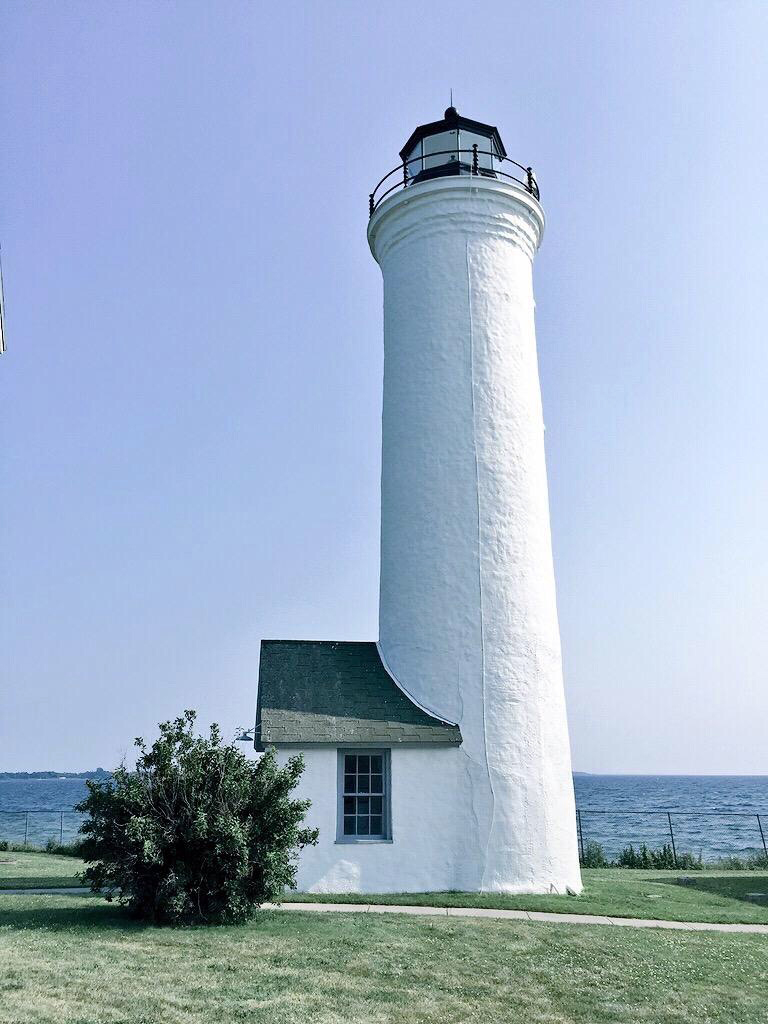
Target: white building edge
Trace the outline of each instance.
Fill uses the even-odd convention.
[[[442,120],[416,129],[401,153],[400,187],[389,177],[372,196],[368,238],[384,282],[384,379],[382,441],[380,636],[378,645],[268,641],[262,647],[255,745],[303,752],[307,764],[300,791],[313,802],[306,823],[320,829],[319,845],[301,854],[298,885],[304,891],[361,893],[457,889],[517,893],[581,890],[550,532],[542,414],[535,339],[532,264],[545,224],[531,171],[508,160],[496,128],[461,117],[450,107]]]

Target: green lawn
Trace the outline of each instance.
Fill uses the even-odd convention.
[[[36,852],[28,852],[0,851],[0,889],[83,885],[74,875],[85,867],[83,862],[76,858]]]
[[[768,872],[696,872],[686,875],[680,872],[604,869],[584,869],[585,892],[577,897],[547,895],[519,897],[453,892],[411,894],[363,895],[356,894],[327,896],[299,893],[287,894],[286,901],[352,902],[520,909],[687,921],[750,923],[768,923],[768,897],[749,894],[768,893]],[[84,866],[78,859],[24,851],[20,853],[0,853],[0,889],[80,885],[75,875]],[[691,879],[692,885],[682,885],[677,881],[682,877]]]
[[[239,1024],[474,1024],[756,1024],[768,1015],[768,944],[764,936],[541,924],[510,921],[371,915],[261,912],[253,923],[240,927],[162,929],[131,923],[122,911],[91,895],[48,895],[0,896],[0,1024]]]

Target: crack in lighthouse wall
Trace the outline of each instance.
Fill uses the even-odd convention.
[[[559,643],[534,322],[532,260],[544,225],[539,205],[520,190],[497,181],[454,177],[411,187],[383,203],[373,216],[368,237],[383,274],[385,351],[383,421],[380,646],[393,675],[420,704],[439,717],[459,723],[464,741],[458,789],[449,812],[457,820],[457,884],[460,888],[517,891],[580,889],[572,784]]]

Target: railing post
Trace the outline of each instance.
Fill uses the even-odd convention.
[[[477,175],[479,172],[478,145],[479,144],[473,144],[472,149],[472,174]]]
[[[28,833],[29,811],[25,811],[25,828],[24,847],[27,848]]]
[[[405,160],[403,163],[403,183],[404,187],[407,187],[409,178],[408,164]]]
[[[667,812],[671,842],[672,846],[673,858],[675,867],[676,869],[678,865],[673,829],[671,816],[670,812]]]
[[[581,813],[580,809],[577,809],[577,818],[579,842],[581,858],[582,865],[585,857],[584,849],[583,832],[582,826]]]
[[[535,196],[536,192],[536,186],[534,173],[532,167],[528,167],[526,172],[527,174],[527,188],[530,193]]]
[[[374,195],[373,193],[369,195],[369,217],[373,215],[374,209]]]
[[[63,809],[60,813],[60,845],[63,845]]]
[[[756,815],[761,837],[763,848],[767,857],[768,855],[768,848],[766,845],[766,840],[761,821],[760,814]]]

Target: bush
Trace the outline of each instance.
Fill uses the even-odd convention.
[[[676,860],[671,845],[665,843],[659,850],[649,849],[645,843],[636,850],[631,844],[622,850],[617,859],[616,866],[625,868],[642,869],[675,869],[700,870],[703,866],[702,860],[687,852],[678,853]]]
[[[58,841],[53,838],[48,838],[42,852],[60,856],[66,856],[78,858],[82,857],[82,842],[78,841],[70,843],[63,843]]]
[[[593,841],[589,841],[584,848],[584,854],[581,861],[581,866],[589,868],[599,868],[611,866],[605,855],[603,848],[600,843]]]
[[[8,841],[4,840],[0,840],[0,852],[3,852],[8,851],[9,847]]]
[[[87,780],[88,796],[75,808],[88,815],[80,830],[84,837],[79,853],[90,866],[81,876],[93,889],[128,906],[136,916],[157,923],[227,923],[247,921],[264,901],[278,901],[285,888],[295,886],[295,852],[317,841],[317,831],[300,827],[310,802],[290,799],[304,769],[301,756],[293,757],[281,768],[272,749],[254,762],[232,745],[223,744],[218,726],[212,725],[208,738],[193,735],[196,712],[186,711],[183,717],[160,725],[160,737],[149,749],[140,737],[135,742],[141,752],[134,772],[121,765],[109,780]]]
[[[768,869],[768,856],[763,852],[752,852],[743,857],[731,855],[720,858],[710,863],[708,866],[720,870],[734,870],[738,871],[747,870],[764,870]]]

